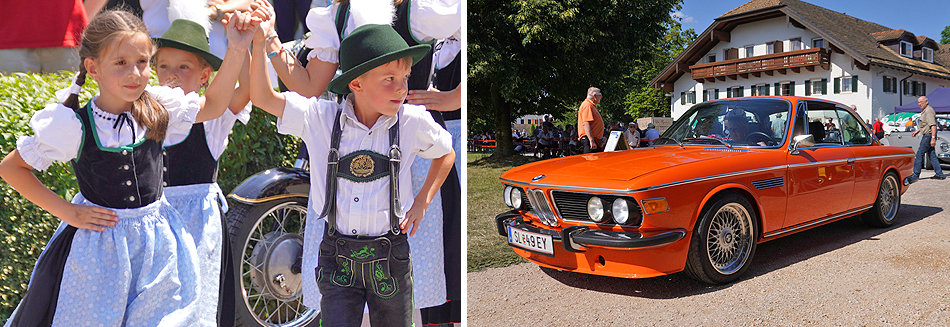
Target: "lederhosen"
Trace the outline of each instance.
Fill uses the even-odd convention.
[[[159,200],[162,195],[162,147],[160,143],[147,138],[140,142],[129,146],[135,150],[121,149],[99,149],[93,130],[95,127],[88,104],[74,111],[83,125],[83,139],[78,157],[70,162],[74,171],[81,194],[89,201],[100,206],[119,209],[139,208]],[[12,326],[51,326],[59,298],[60,288],[66,263],[77,228],[67,224],[64,229],[49,243],[36,265],[28,288],[15,313],[8,323]]]
[[[388,156],[366,150],[356,151],[340,157],[339,148],[342,134],[341,119],[342,108],[338,108],[335,118],[328,157],[325,204],[320,217],[326,217],[327,221],[316,269],[317,283],[323,297],[321,301],[322,320],[332,326],[341,323],[354,323],[358,325],[362,318],[363,303],[369,304],[370,318],[374,325],[393,326],[412,325],[412,282],[407,235],[401,233],[399,223],[403,216],[399,196],[399,185],[398,178],[401,155],[399,144],[399,120],[389,130],[390,148]],[[390,188],[389,232],[380,236],[344,235],[336,229],[337,212],[336,207],[338,180],[345,179],[358,183],[371,182],[388,176]]]
[[[443,228],[443,258],[447,298],[456,302],[422,309],[423,324],[461,322],[461,203],[460,187],[457,169],[453,166],[441,188]],[[427,90],[431,81],[433,62],[433,50],[430,49],[426,56],[412,67],[408,83],[408,90]],[[407,43],[411,47],[422,43],[417,40],[412,36],[409,22],[410,0],[401,2],[396,8],[396,19],[393,27]],[[432,117],[442,128],[447,130],[445,121],[449,119],[461,119],[461,109],[455,111],[443,112],[432,110],[427,110]],[[442,83],[451,83],[451,78],[441,78]],[[450,90],[456,87],[442,88],[436,87],[442,90]],[[460,58],[455,58],[459,62],[457,68],[460,68]],[[446,69],[452,69],[451,65]]]
[[[187,137],[177,144],[165,147],[167,172],[165,176],[166,186],[170,187],[207,184],[216,184],[219,162],[214,157],[208,145],[207,138],[203,122],[201,123],[194,123]],[[224,209],[224,205],[219,197],[218,209],[221,223],[221,258],[217,313],[218,326],[234,326],[235,305],[233,257]]]

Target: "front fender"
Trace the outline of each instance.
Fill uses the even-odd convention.
[[[245,180],[232,191],[228,196],[238,202],[249,204],[253,204],[265,202],[287,197],[308,197],[310,189],[310,172],[302,169],[283,167],[272,168],[251,176]]]

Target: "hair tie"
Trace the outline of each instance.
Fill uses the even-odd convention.
[[[55,94],[57,98],[60,103],[65,102],[68,97],[73,94],[78,95],[81,90],[81,86],[77,85],[76,82],[79,74],[74,76],[69,87],[56,91]]]

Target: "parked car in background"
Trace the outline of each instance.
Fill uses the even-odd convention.
[[[497,229],[516,253],[541,266],[580,273],[629,278],[645,278],[685,271],[692,277],[703,282],[717,284],[733,282],[741,276],[753,260],[757,244],[859,214],[869,226],[890,227],[897,218],[902,194],[908,189],[906,178],[912,174],[914,155],[910,148],[882,146],[859,117],[845,105],[818,99],[795,97],[751,97],[708,101],[694,106],[675,122],[651,147],[615,152],[587,154],[537,162],[510,169],[499,178],[504,187],[503,199],[511,209],[496,216]],[[830,118],[837,127],[829,133],[822,124]]]
[[[937,139],[935,149],[938,159],[941,164],[950,164],[950,118],[938,116],[936,119],[938,128]],[[886,136],[886,144],[891,146],[910,147],[915,153],[919,147],[920,139],[920,135],[913,137],[911,132],[892,132]],[[930,170],[934,169],[928,155],[924,158],[924,168]]]
[[[881,119],[885,133],[908,131],[907,132],[913,131],[913,127],[908,129],[908,120],[912,126],[916,126],[916,121],[919,119],[920,113],[908,112],[901,113],[895,113],[889,114],[882,118]]]

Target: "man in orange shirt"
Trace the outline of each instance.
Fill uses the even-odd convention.
[[[592,87],[588,89],[587,97],[581,105],[578,114],[578,134],[580,143],[583,148],[583,153],[597,152],[600,151],[604,129],[604,124],[601,116],[596,106],[602,98],[602,94],[599,88]]]

